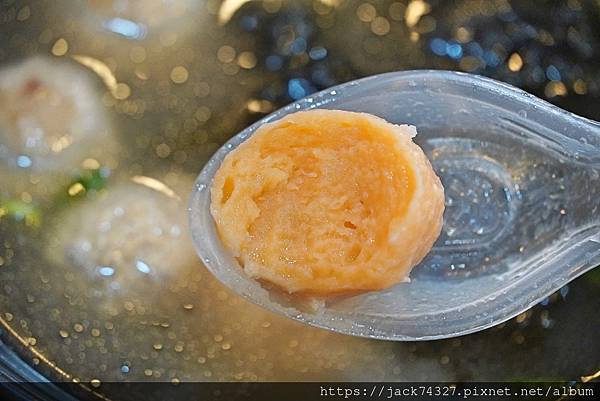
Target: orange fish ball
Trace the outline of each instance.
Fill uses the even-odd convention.
[[[422,150],[411,140],[416,133],[413,126],[391,124],[374,115],[334,110],[312,110],[290,114],[275,122],[263,125],[247,140],[225,158],[215,176],[211,190],[211,212],[221,239],[249,276],[275,284],[290,293],[306,293],[324,295],[383,289],[408,279],[409,272],[428,253],[441,230],[444,207],[443,187]]]

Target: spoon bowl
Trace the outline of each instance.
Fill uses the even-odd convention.
[[[350,335],[398,341],[430,340],[458,336],[488,328],[518,315],[580,275],[600,264],[600,125],[560,109],[510,85],[479,76],[454,72],[425,70],[388,73],[349,82],[307,97],[278,110],[237,134],[215,153],[198,176],[190,202],[190,223],[195,247],[204,264],[219,280],[245,298],[265,308],[311,325]],[[209,208],[211,182],[224,157],[263,124],[297,111],[314,108],[338,109],[375,114],[393,123],[415,125],[418,132],[415,141],[423,148],[444,185],[446,207],[442,232],[430,253],[411,273],[411,281],[382,290],[329,301],[317,308],[305,308],[293,300],[278,295],[247,276],[219,239]]]

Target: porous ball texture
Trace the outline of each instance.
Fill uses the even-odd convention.
[[[275,122],[263,125],[247,140],[226,156],[214,178],[211,190],[211,212],[221,239],[251,277],[273,283],[291,293],[299,292],[325,295],[382,289],[407,280],[410,270],[428,253],[441,230],[444,205],[443,187],[422,150],[411,139],[417,134],[413,126],[391,124],[380,118],[369,114],[332,110],[312,110],[290,114]]]

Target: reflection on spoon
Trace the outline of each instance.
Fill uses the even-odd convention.
[[[600,263],[599,212],[600,204],[600,128],[598,124],[573,115],[506,84],[467,74],[438,71],[416,71],[385,74],[347,83],[296,102],[272,114],[238,134],[217,152],[199,175],[190,204],[190,217],[194,243],[203,262],[224,284],[261,306],[309,324],[352,335],[393,340],[420,340],[450,337],[475,332],[502,322],[524,311],[568,282]],[[261,125],[297,111],[312,108],[337,109],[375,114],[393,123],[415,125],[419,131],[416,141],[425,150],[446,189],[446,209],[442,234],[425,260],[413,270],[411,284],[400,284],[388,289],[329,302],[316,310],[305,310],[292,300],[278,296],[247,276],[221,242],[209,211],[211,182],[225,155],[245,140]]]

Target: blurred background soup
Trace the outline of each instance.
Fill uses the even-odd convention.
[[[519,317],[486,331],[454,339],[416,343],[395,343],[348,337],[305,326],[253,306],[226,289],[208,273],[191,249],[185,213],[193,179],[213,152],[239,130],[277,108],[332,85],[376,73],[423,68],[456,70],[489,76],[520,87],[580,115],[600,120],[600,2],[578,0],[526,2],[509,1],[361,0],[250,1],[246,0],[118,0],[42,1],[3,1],[0,8],[0,335],[2,352],[12,352],[50,380],[76,380],[101,393],[105,381],[426,380],[571,380],[594,374],[600,366],[599,270],[589,272]]]

